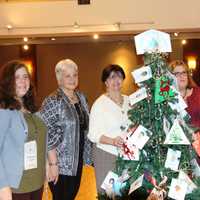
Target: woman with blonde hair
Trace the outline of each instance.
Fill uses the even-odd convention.
[[[81,92],[77,90],[78,84],[78,67],[76,63],[68,58],[57,63],[55,70],[57,81],[59,86],[57,90],[47,97],[44,101],[40,112],[47,125],[49,138],[48,145],[49,149],[56,148],[57,156],[57,162],[50,163],[52,174],[57,167],[59,171],[59,178],[57,183],[50,181],[49,184],[53,196],[53,200],[74,200],[79,189],[82,172],[83,163],[91,164],[91,143],[87,138],[89,115],[88,105],[85,96]]]
[[[169,66],[169,69],[175,76],[176,77],[179,90],[180,93],[187,104],[187,111],[191,117],[191,124],[195,126],[200,128],[200,89],[195,83],[192,78],[190,72],[189,74],[189,69],[187,65],[181,60],[174,60],[176,61],[172,61]]]

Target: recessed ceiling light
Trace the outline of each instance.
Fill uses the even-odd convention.
[[[99,39],[99,35],[98,34],[94,34],[93,37],[95,40]]]
[[[23,39],[25,43],[26,42],[28,41],[28,37],[24,37]]]
[[[13,28],[12,25],[8,24],[7,26],[6,24],[6,28],[9,30]]]
[[[176,36],[178,36],[178,32],[174,32],[174,36],[178,37]]]
[[[27,45],[23,45],[23,49],[27,51],[29,48],[29,46]]]
[[[184,39],[180,42],[184,45],[187,43],[187,40]]]
[[[55,41],[57,39],[55,38],[51,38],[52,41]]]

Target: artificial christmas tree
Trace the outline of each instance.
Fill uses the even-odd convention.
[[[120,155],[117,160],[115,173],[120,177],[125,169],[128,178],[122,182],[127,184],[121,188],[121,195],[116,195],[114,186],[113,189],[113,195],[112,199],[130,199],[143,200],[141,199],[156,200],[172,199],[183,200],[200,200],[200,169],[195,159],[196,154],[193,148],[199,149],[198,142],[192,144],[196,129],[189,125],[189,116],[185,110],[187,106],[178,91],[175,78],[168,70],[166,59],[167,55],[166,52],[170,51],[168,34],[152,30],[144,34],[145,38],[141,37],[142,33],[136,40],[136,49],[139,54],[144,54],[144,66],[136,70],[132,73],[135,80],[139,87],[138,91],[130,96],[130,102],[132,107],[128,114],[131,123],[129,127],[122,127],[126,133],[124,139],[124,144],[120,151]]]

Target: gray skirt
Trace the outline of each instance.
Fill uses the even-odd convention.
[[[102,192],[101,186],[108,172],[114,170],[115,168],[115,162],[117,157],[116,156],[106,152],[99,148],[98,149],[95,145],[94,150],[94,163],[96,179],[97,188],[98,192]]]

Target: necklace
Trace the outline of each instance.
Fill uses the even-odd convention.
[[[78,98],[75,92],[76,91],[70,91],[63,88],[62,89],[65,95],[73,105],[74,103],[78,102]]]
[[[78,99],[75,93],[71,94],[73,95],[66,94],[66,95],[70,101],[72,104],[73,102],[73,104],[78,102]]]
[[[115,103],[119,106],[122,107],[123,103],[124,100],[122,95],[120,95],[120,98],[116,99],[112,97],[108,92],[107,95],[114,103]]]

